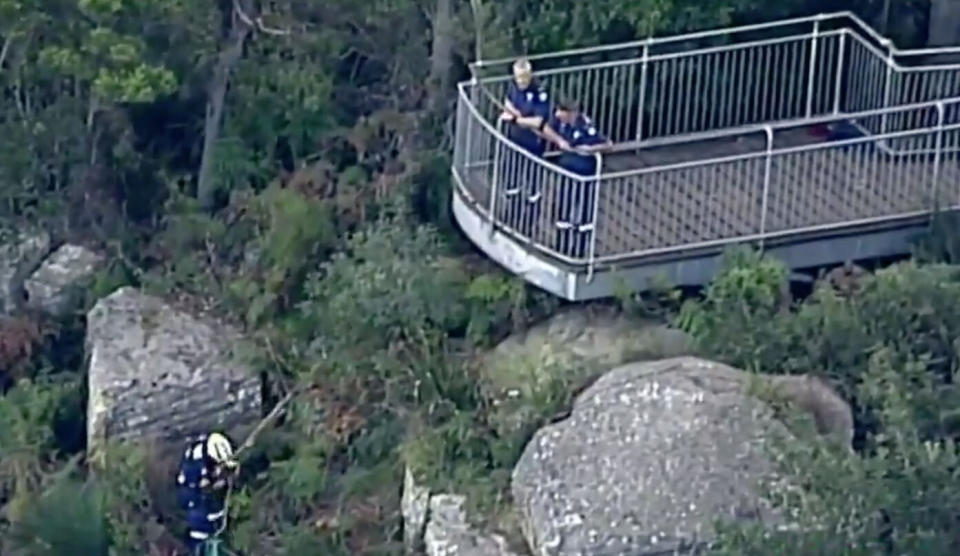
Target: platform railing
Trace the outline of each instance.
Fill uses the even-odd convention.
[[[819,233],[836,228],[896,221],[929,213],[935,208],[960,209],[960,168],[957,163],[960,146],[960,97],[947,100],[857,113],[852,116],[867,119],[887,115],[935,122],[922,128],[823,142],[797,141],[809,128],[795,124],[760,125],[752,130],[752,152],[606,174],[601,177],[597,229],[599,249],[587,264],[606,263],[678,251],[712,247],[735,242],[765,241],[792,234]],[[889,141],[904,141],[916,146],[912,152],[892,154],[879,146]],[[827,124],[843,120],[820,118],[808,123]],[[739,131],[729,134],[751,140],[751,133]],[[795,211],[797,206],[814,207],[809,211]],[[659,210],[643,210],[653,205]]]
[[[681,140],[687,137],[759,123],[802,120],[811,117],[929,101],[960,95],[960,64],[917,65],[918,60],[928,56],[960,55],[960,48],[901,50],[849,11],[701,32],[530,56],[539,79],[554,95],[575,97],[619,148]],[[503,100],[510,81],[511,58],[474,62],[475,82],[483,94]],[[888,119],[864,123],[864,130],[873,134],[915,128],[915,122]]]
[[[468,89],[462,84],[459,89],[453,169],[459,192],[487,222],[490,235],[496,230],[510,234],[515,240],[570,264],[580,264],[593,258],[596,247],[594,230],[597,219],[596,204],[603,160],[600,153],[595,154],[597,173],[591,177],[575,174],[555,164],[552,155],[545,159],[535,156],[508,140],[500,123],[490,123],[482,114],[494,108],[501,109],[490,99],[470,102]]]
[[[536,69],[537,80],[555,97],[575,98],[609,138],[623,149],[652,141],[771,121],[785,121],[832,113],[837,105],[838,56],[846,31],[841,29],[823,32],[816,30],[780,37],[677,50],[676,42],[653,39],[642,46],[636,56],[549,69]],[[511,78],[508,74],[479,79],[477,85],[484,95],[497,99],[504,99]]]
[[[533,56],[537,78],[554,94],[575,97],[620,151],[757,134],[761,147],[746,153],[585,177],[573,174],[556,165],[551,157],[536,158],[507,139],[498,121],[514,58],[474,63],[475,78],[459,87],[453,168],[459,192],[489,224],[489,234],[499,229],[519,242],[570,264],[585,266],[591,275],[595,266],[641,256],[734,242],[771,239],[783,235],[907,217],[929,211],[933,203],[952,207],[960,203],[958,189],[945,181],[945,169],[956,166],[958,150],[960,65],[923,65],[915,62],[925,56],[960,55],[960,47],[901,51],[851,13],[841,13]],[[844,212],[826,207],[805,219],[787,215],[786,206],[818,194],[816,185],[828,182],[855,192],[882,178],[877,187],[889,189],[890,201],[880,206],[857,206]],[[780,138],[799,127],[851,123],[865,136],[816,144],[781,145]],[[713,206],[685,207],[678,202],[678,191],[714,191]],[[573,225],[589,236],[589,249],[562,233],[560,223]],[[639,220],[627,217],[643,203],[655,203],[664,210]],[[581,210],[592,214],[588,222],[565,222],[564,217]],[[856,194],[845,201],[857,205]],[[845,174],[824,178],[841,169]],[[500,67],[494,76],[483,74]]]
[[[815,118],[802,125],[825,124],[851,119],[868,120],[888,115],[935,122],[932,126],[834,141],[790,145],[789,133],[801,127],[798,123],[762,124],[748,130],[729,131],[729,137],[749,137],[751,132],[763,138],[752,152],[586,177],[573,174],[512,144],[498,127],[484,120],[469,102],[465,88],[461,87],[458,129],[474,131],[458,135],[458,141],[474,143],[469,157],[455,157],[454,171],[461,192],[487,220],[490,234],[500,229],[522,243],[570,264],[584,265],[590,275],[595,266],[639,257],[746,241],[763,241],[790,234],[819,232],[840,227],[891,221],[929,213],[933,207],[960,208],[960,123],[956,123],[960,114],[960,98],[866,111],[849,115]],[[578,213],[578,207],[589,207],[590,221],[576,223],[590,247],[585,251],[562,228],[567,214]],[[911,141],[917,148],[913,153],[892,155],[877,145],[892,140]],[[796,204],[818,205],[819,211],[801,214],[791,210]],[[823,188],[843,192],[831,196]]]

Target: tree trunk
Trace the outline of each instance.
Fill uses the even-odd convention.
[[[470,0],[473,17],[473,23],[475,40],[474,43],[474,61],[482,60],[484,35],[483,36],[484,14],[484,8],[481,0]]]
[[[889,36],[889,22],[892,5],[892,0],[884,0],[880,14],[878,18],[877,30],[884,36]]]
[[[454,24],[452,4],[452,0],[436,0],[432,29],[431,64],[429,81],[432,88],[429,92],[429,108],[432,113],[439,113],[447,105],[450,93],[450,82],[452,74],[454,41]]]
[[[216,191],[213,173],[213,168],[216,146],[219,139],[227,90],[232,72],[242,57],[244,44],[253,29],[234,10],[229,37],[223,50],[219,53],[209,88],[204,127],[204,141],[197,185],[197,197],[202,207],[207,210],[214,208]],[[251,0],[242,0],[242,9],[248,14],[252,13]]]

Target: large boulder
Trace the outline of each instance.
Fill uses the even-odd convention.
[[[49,252],[51,247],[51,236],[44,231],[19,232],[3,231],[0,234],[0,313],[8,313],[21,308],[24,302],[24,280],[38,267]]]
[[[767,441],[775,435],[790,435],[769,406],[751,393],[758,384],[748,373],[690,356],[621,366],[602,376],[576,399],[570,417],[540,429],[526,447],[512,474],[512,494],[527,541],[535,555],[626,554],[637,555],[675,553],[711,541],[716,519],[755,520],[773,525],[783,522],[759,492],[762,481],[777,479]],[[774,391],[794,398],[815,399],[810,381],[767,381]]]
[[[55,316],[63,316],[77,310],[83,299],[83,292],[104,260],[103,256],[84,247],[65,243],[42,262],[37,270],[25,281],[24,286],[27,296],[27,306],[35,310],[42,311]]]
[[[92,450],[106,440],[169,440],[215,428],[235,432],[256,421],[260,417],[261,397],[259,380],[238,357],[237,350],[241,342],[240,334],[231,327],[209,318],[196,317],[172,307],[162,300],[130,287],[123,287],[97,302],[87,315],[86,347],[89,358],[88,448]]]
[[[578,362],[594,367],[610,368],[629,362],[664,358],[689,354],[693,348],[688,334],[655,321],[643,321],[629,317],[610,307],[586,307],[566,309],[521,333],[510,336],[495,347],[487,357],[485,363],[486,367],[509,366],[517,360],[532,359],[542,362],[543,357],[551,357],[570,362]]]
[[[693,352],[693,342],[684,332],[667,326],[660,322],[631,318],[609,307],[587,306],[563,311],[521,333],[510,336],[483,357],[481,388],[494,407],[489,421],[501,436],[523,432],[530,421],[539,413],[544,399],[555,397],[549,392],[575,392],[605,371],[626,363],[688,355]]]

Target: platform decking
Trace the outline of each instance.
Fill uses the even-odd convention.
[[[755,157],[603,179],[599,194],[596,248],[597,257],[681,246],[758,234],[853,222],[883,214],[897,214],[930,209],[939,184],[940,198],[957,203],[960,172],[955,157],[942,157],[938,165],[938,176],[935,183],[933,154],[889,155],[870,141],[839,148],[816,148],[777,155],[770,159],[770,176],[766,218],[762,218],[764,178],[766,172],[765,135],[753,134],[633,150],[607,155],[604,173],[623,172],[756,153]],[[538,244],[563,252],[555,231],[556,213],[548,208],[555,205],[559,187],[572,187],[569,181],[551,187],[547,179],[538,220],[531,235]],[[813,127],[778,132],[773,140],[776,149],[828,143]],[[480,169],[466,181],[472,196],[485,207],[489,205],[489,170]]]

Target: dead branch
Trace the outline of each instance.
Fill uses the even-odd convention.
[[[5,60],[7,56],[11,49],[13,42],[13,33],[12,33],[6,37],[0,50],[0,70],[2,70]]]
[[[289,30],[278,29],[265,26],[260,16],[253,19],[245,13],[240,4],[240,0],[234,0],[233,4],[235,12],[240,20],[247,26],[258,30],[266,34],[278,36],[284,36],[292,34]]]
[[[300,393],[306,390],[305,388],[299,388],[291,391],[278,402],[268,415],[261,420],[240,446],[236,452],[237,456],[254,445],[257,437],[262,431],[273,424],[284,412],[288,404]]]

